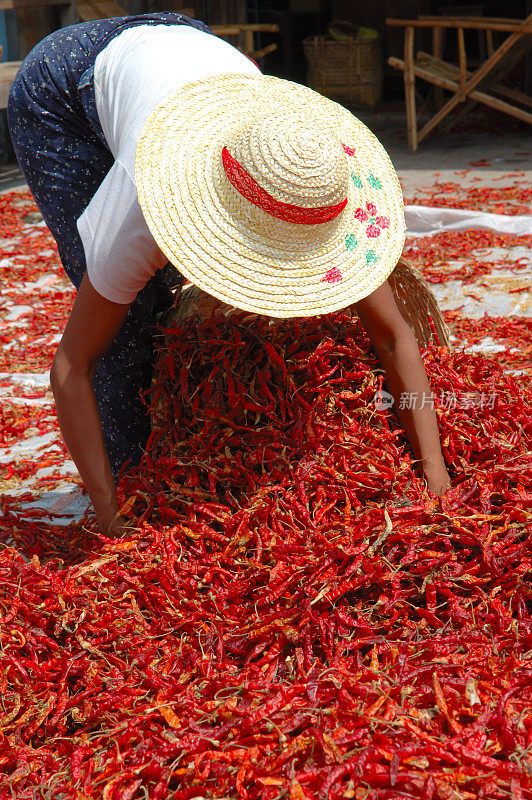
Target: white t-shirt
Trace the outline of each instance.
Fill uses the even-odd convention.
[[[252,76],[261,75],[260,70],[245,56],[227,42],[189,26],[143,25],[127,29],[112,40],[96,59],[94,73],[96,107],[105,138],[116,161],[77,223],[86,257],[88,275],[94,288],[109,301],[126,304],[131,303],[146,283],[168,260],[156,244],[144,219],[138,200],[134,177],[135,155],[138,138],[145,121],[155,106],[180,87],[190,82],[225,73],[238,73]]]

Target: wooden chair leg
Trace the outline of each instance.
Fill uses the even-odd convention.
[[[486,44],[488,52],[489,57],[493,56],[494,51],[493,36],[493,32],[490,30],[486,30]]]
[[[445,32],[445,29],[439,27],[433,28],[433,54],[435,58],[442,60],[443,48],[443,36]],[[444,97],[443,89],[439,87],[434,87],[434,102],[437,109],[438,109],[443,105]]]
[[[404,58],[405,64],[404,74],[405,96],[407,120],[408,143],[410,152],[416,152],[418,143],[417,136],[416,102],[415,93],[414,54],[414,27],[408,26],[405,32],[405,54]]]

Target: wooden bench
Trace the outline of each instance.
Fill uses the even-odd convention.
[[[392,57],[387,62],[392,66],[403,71],[404,79],[409,150],[415,152],[420,142],[452,111],[461,104],[481,103],[532,124],[532,113],[526,109],[532,107],[532,98],[517,89],[504,85],[504,79],[532,47],[532,14],[524,20],[470,17],[421,17],[416,20],[387,19],[386,23],[391,26],[401,26],[405,28],[404,60]],[[440,108],[418,133],[415,90],[416,76],[440,89]],[[464,34],[464,29],[475,29],[486,32],[488,59],[473,72],[468,70]],[[457,28],[459,64],[453,65],[442,60],[442,31],[446,28]],[[414,29],[432,27],[433,37],[433,54],[419,51],[414,59]],[[506,32],[510,34],[498,48],[493,47],[493,31]],[[453,96],[443,104],[442,89],[452,92]]]
[[[34,45],[50,32],[49,26],[45,22],[45,14],[54,6],[62,7],[66,9],[69,5],[68,0],[0,0],[0,10],[15,10],[19,32],[19,44],[23,53],[27,53]],[[18,61],[12,61],[0,62],[0,108],[6,108],[12,83],[22,63]],[[21,43],[21,32],[24,32],[23,40]]]
[[[120,16],[127,16],[127,11],[118,3],[113,0],[83,0],[76,3],[76,9],[82,22],[99,19],[110,18]]]
[[[274,24],[236,24],[216,25],[210,26],[213,33],[222,38],[230,40],[244,53],[254,60],[258,60],[277,49],[277,45],[272,43],[258,50],[254,49],[254,37],[256,33],[275,33],[279,31],[279,26]],[[114,0],[77,0],[76,5],[77,11],[82,21],[89,21],[111,17],[127,15],[127,11]]]
[[[0,108],[3,109],[7,108],[7,103],[12,83],[22,63],[21,61],[13,61],[9,62],[0,62]]]
[[[254,60],[258,60],[277,49],[277,43],[272,43],[258,50],[254,50],[254,37],[255,33],[279,33],[279,26],[276,24],[230,24],[226,25],[211,25],[210,28],[217,36],[228,40],[235,39],[238,41],[230,43],[235,44],[241,51]]]
[[[258,60],[277,49],[277,45],[272,43],[257,50],[254,47],[254,37],[256,33],[275,33],[279,31],[279,26],[272,24],[231,24],[227,25],[210,26],[214,33],[219,36],[232,41],[243,52],[254,60]],[[76,5],[77,14],[82,21],[89,21],[111,17],[128,15],[126,11],[116,0],[81,0]],[[23,61],[0,62],[0,108],[7,108],[7,103],[12,83]],[[67,8],[69,4],[63,0],[0,0],[0,10],[9,9],[22,10],[26,13],[31,13],[34,8],[50,6],[63,6]],[[0,45],[0,57],[3,50]]]

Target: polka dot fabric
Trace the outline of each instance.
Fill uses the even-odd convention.
[[[62,263],[71,282],[78,288],[86,269],[85,255],[76,222],[86,208],[114,162],[100,125],[96,109],[92,79],[96,57],[114,37],[127,28],[138,25],[190,25],[209,33],[206,26],[181,14],[162,12],[81,23],[54,32],[35,47],[25,59],[13,84],[8,105],[8,123],[16,155],[29,187],[50,230],[56,239]],[[97,368],[94,383],[106,444],[115,477],[125,462],[138,463],[149,434],[149,423],[140,392],[149,386],[152,374],[154,325],[156,314],[171,305],[173,296],[170,288],[180,282],[180,274],[169,264],[151,279],[137,297],[120,332]]]

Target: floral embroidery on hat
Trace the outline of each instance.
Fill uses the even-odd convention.
[[[354,156],[356,151],[356,149],[355,148],[345,144],[342,141],[342,146],[345,152],[348,156]]]
[[[378,177],[377,177],[371,173],[370,173],[367,180],[369,185],[373,188],[378,189],[382,189],[382,184]]]
[[[341,272],[337,267],[333,267],[325,274],[321,280],[321,282],[327,282],[333,284],[342,281],[343,277]]]
[[[377,208],[373,203],[367,202],[365,205],[365,209],[360,207],[355,210],[354,215],[357,220],[362,223],[369,222],[369,224],[366,229],[366,235],[370,238],[376,238],[380,236],[381,232],[389,227],[390,222],[389,218],[382,216],[377,216]]]
[[[362,180],[358,174],[352,171],[351,176],[352,180],[354,184],[357,188],[363,188],[364,185]]]
[[[352,251],[350,250],[354,250],[357,247],[358,241],[355,234],[351,233],[350,233],[345,236],[345,241],[346,249]]]
[[[366,261],[368,265],[372,265],[378,261],[379,257],[372,248],[371,250],[366,251]]]

